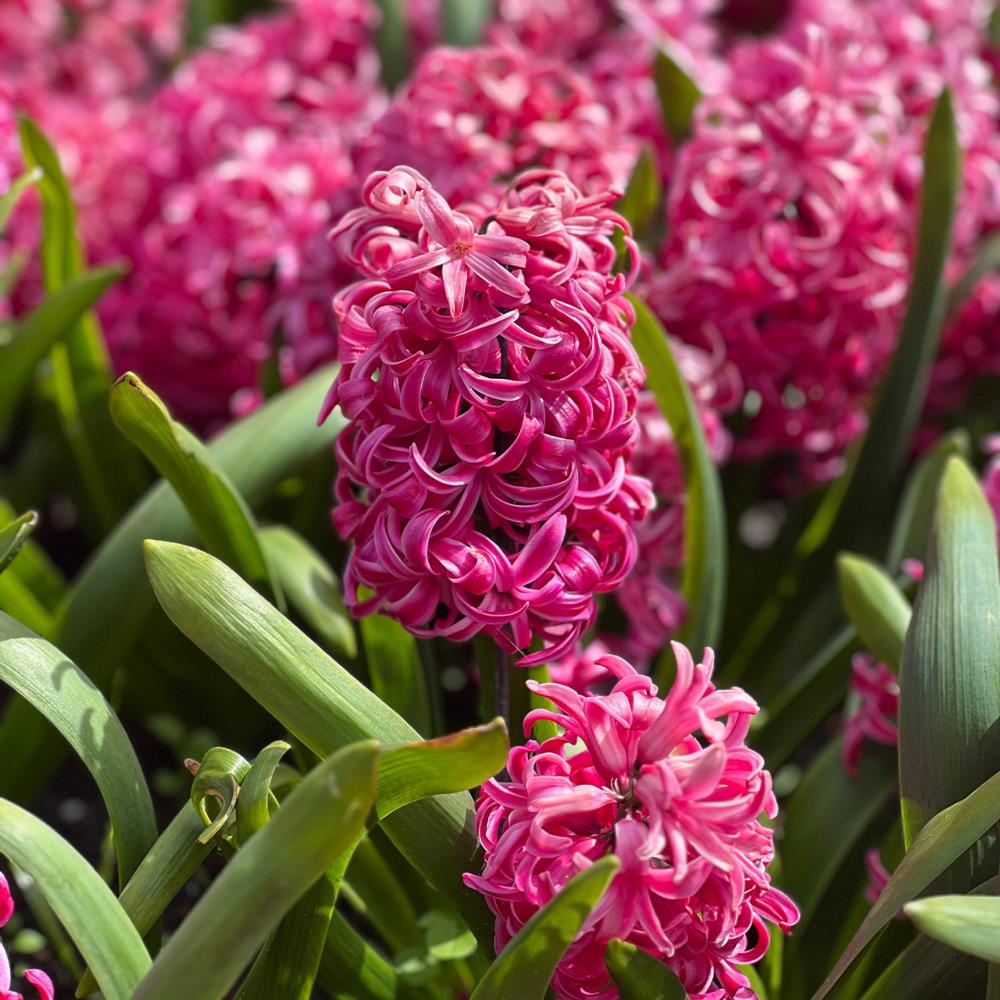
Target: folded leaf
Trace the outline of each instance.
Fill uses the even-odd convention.
[[[992,896],[987,897],[959,895],[930,897],[909,903],[903,908],[906,914],[922,932],[960,951],[995,963],[1000,962],[1000,897]]]
[[[846,553],[838,556],[837,567],[841,598],[845,610],[856,628],[863,646],[897,673],[900,667],[903,645],[912,612],[909,602],[893,580],[878,564],[864,557]]]

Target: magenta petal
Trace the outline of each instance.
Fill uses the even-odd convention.
[[[560,514],[553,517],[537,530],[514,562],[514,584],[520,586],[532,583],[540,577],[552,564],[561,547],[565,537],[567,522],[565,515]]]

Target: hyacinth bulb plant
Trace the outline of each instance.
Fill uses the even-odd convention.
[[[78,996],[122,1000],[879,1000],[995,999],[999,950],[1000,698],[1000,417],[996,328],[999,66],[989,0],[496,0],[226,0],[14,0],[0,6],[0,887],[0,1000]]]

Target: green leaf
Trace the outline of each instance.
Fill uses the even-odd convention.
[[[637,240],[650,224],[663,198],[663,192],[654,157],[649,147],[644,146],[637,160],[630,177],[624,194],[617,204],[616,209],[631,225],[633,234]],[[623,251],[625,244],[621,243],[619,253]]]
[[[102,694],[78,667],[57,648],[5,614],[0,613],[0,679],[40,711],[73,748],[95,779],[111,819],[121,881],[125,882],[134,871],[156,839],[157,831],[151,800],[139,762],[122,725]]]
[[[119,267],[105,267],[83,273],[48,295],[36,307],[17,322],[9,342],[0,341],[0,442],[8,436],[19,405],[27,391],[35,368],[60,340],[68,335],[109,286],[122,275]]]
[[[65,594],[65,581],[60,570],[54,565],[48,555],[37,542],[25,538],[20,547],[16,566],[12,569],[24,582],[42,605],[49,610],[55,610]],[[0,522],[17,520],[17,511],[0,496]]]
[[[441,38],[445,44],[462,47],[471,47],[480,43],[483,33],[493,14],[493,0],[441,0]]]
[[[343,915],[335,910],[322,956],[318,977],[318,981],[326,993],[338,1000],[402,1000],[410,994],[393,968],[379,952],[363,939]]]
[[[410,33],[407,18],[407,0],[376,0],[381,12],[380,22],[375,32],[375,39],[381,63],[383,81],[388,89],[392,91],[409,76],[411,59],[410,44]]]
[[[140,501],[91,557],[68,596],[58,629],[57,644],[85,670],[99,688],[107,691],[115,669],[139,639],[156,603],[146,579],[142,543],[147,536],[194,542],[196,534],[185,509],[170,485],[162,481]],[[336,369],[325,367],[267,403],[260,410],[221,433],[208,448],[214,459],[251,506],[262,502],[281,480],[299,470],[314,456],[330,447],[342,423],[336,411],[320,429],[314,423]],[[43,718],[19,700],[11,704],[0,727],[0,759],[6,763],[0,771],[0,794],[23,801],[43,785],[61,757]]]
[[[947,314],[949,318],[954,317],[981,279],[990,273],[1000,269],[1000,232],[994,232],[985,239],[979,248],[973,261],[961,278],[953,287],[949,296]]]
[[[420,799],[446,793],[476,788],[504,768],[509,747],[506,724],[498,717],[488,724],[431,740],[412,742],[402,746],[384,749],[381,755],[376,813],[382,821],[397,810]]]
[[[718,474],[709,454],[699,412],[671,350],[665,331],[646,306],[630,294],[629,298],[637,313],[632,333],[634,345],[646,369],[647,383],[670,426],[682,459],[686,482],[687,502],[685,509],[685,563],[682,592],[690,611],[677,636],[695,650],[717,645],[724,613],[726,581],[727,543],[724,505]],[[669,648],[660,665],[660,676],[674,669]]]
[[[949,459],[940,486],[926,570],[903,653],[899,723],[900,784],[905,841],[909,843],[929,818],[969,793],[990,776],[1000,753],[1000,599],[995,520],[974,474],[960,458]],[[965,891],[986,876],[982,847],[969,857],[963,871],[955,871],[949,888]]]
[[[891,495],[891,488],[911,449],[911,440],[922,410],[931,367],[938,348],[946,307],[944,271],[950,248],[952,227],[961,172],[961,159],[950,93],[945,89],[935,106],[925,144],[917,249],[907,308],[898,344],[879,391],[865,438],[851,471],[848,487],[831,531],[831,545],[842,548],[859,525],[876,524],[875,514]]]
[[[356,838],[373,803],[377,778],[377,747],[373,741],[351,745],[331,755],[302,780],[266,826],[234,856],[169,941],[134,994],[134,1000],[217,1000],[228,992],[247,963],[292,906]]]
[[[29,511],[0,529],[0,574],[4,571],[14,560],[36,526],[38,521],[37,512]]]
[[[550,980],[559,961],[610,884],[620,866],[618,858],[611,855],[601,859],[572,878],[554,898],[531,918],[491,965],[473,992],[471,1000],[543,1000]]]
[[[314,985],[325,947],[335,902],[337,888],[329,874],[322,875],[292,908],[266,943],[237,994],[237,1000],[310,1000],[314,995]]]
[[[894,800],[896,779],[893,755],[874,747],[866,748],[856,779],[846,775],[841,760],[841,743],[840,739],[830,742],[810,766],[785,807],[783,816],[785,832],[781,850],[782,870],[781,886],[798,904],[801,914],[795,937],[788,944],[790,951],[803,935],[847,858],[862,844],[876,818]]]
[[[625,941],[613,940],[607,946],[605,962],[622,1000],[687,1000],[688,995],[676,975],[664,964],[645,951]]]
[[[201,843],[206,844],[221,836],[227,836],[235,817],[236,806],[242,783],[250,771],[250,763],[235,751],[224,747],[215,747],[208,750],[198,766],[191,789],[191,801],[205,828],[199,837]]]
[[[0,197],[0,234],[5,233],[11,214],[23,195],[29,188],[38,184],[42,176],[41,171],[36,168],[26,172],[16,179]]]
[[[382,700],[404,718],[423,736],[432,732],[432,712],[429,693],[415,637],[398,622],[382,615],[373,614],[364,617],[359,622],[372,690]]]
[[[949,457],[956,456],[969,459],[971,452],[968,434],[963,430],[956,430],[942,437],[928,453],[924,455],[911,474],[898,508],[885,563],[894,571],[905,558],[925,559],[941,479]]]
[[[898,674],[904,642],[912,611],[909,602],[896,584],[878,564],[864,557],[844,552],[838,557],[837,567],[841,598],[845,610],[856,628],[863,646]]]
[[[1000,773],[991,778],[963,800],[947,808],[929,821],[917,835],[902,861],[831,972],[815,995],[814,1000],[820,1000],[828,994],[863,950],[898,912],[944,872],[1000,820]]]
[[[942,998],[961,999],[983,997],[987,978],[985,964],[927,938],[919,937],[896,957],[891,964],[863,995],[863,1000],[938,1000]]]
[[[145,481],[138,463],[116,437],[107,407],[107,395],[111,382],[111,364],[95,314],[85,311],[69,329],[64,343],[54,345],[51,354],[53,392],[64,434],[78,466],[98,521],[109,530]],[[76,212],[68,184],[53,147],[32,120],[22,116],[19,127],[24,164],[41,169],[43,175],[39,182],[43,216],[41,256],[46,291],[56,293],[85,271],[85,256],[76,231]]]
[[[111,390],[110,406],[113,419],[122,432],[143,452],[165,479],[169,481],[184,504],[205,547],[239,572],[246,579],[259,588],[273,589],[267,562],[258,537],[252,512],[204,445],[184,427],[173,420],[161,400],[134,373],[128,372],[117,380]]]
[[[994,963],[1000,962],[1000,896],[983,897],[960,895],[930,897],[909,903],[904,908],[905,913],[923,933],[958,950]]]
[[[94,971],[106,1000],[130,1000],[136,986],[150,965],[148,953],[138,933],[101,877],[74,848],[48,826],[13,803],[0,799],[0,852],[35,879],[55,913],[85,960]]]
[[[243,782],[236,802],[237,832],[238,843],[242,846],[270,820],[270,804],[272,799],[271,784],[276,770],[282,758],[291,748],[290,744],[284,741],[275,741],[263,749],[257,756]]]
[[[293,530],[283,525],[260,528],[258,535],[267,561],[289,603],[315,632],[331,652],[353,660],[358,654],[356,635],[351,619],[344,605],[340,583],[327,562],[309,543]]]
[[[201,551],[174,544],[150,541],[146,546],[149,577],[162,607],[179,628],[296,737],[321,756],[357,739],[376,738],[389,743],[411,743],[419,734],[220,561]],[[464,886],[460,876],[474,865],[477,848],[472,797],[464,793],[422,800],[391,815],[382,823],[385,831],[412,865],[453,903],[481,942],[492,939],[492,922],[480,896]]]
[[[682,143],[690,136],[695,108],[702,95],[698,87],[673,59],[661,50],[656,53],[654,68],[654,75],[663,121],[667,132],[675,145]]]

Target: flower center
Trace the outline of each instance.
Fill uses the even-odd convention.
[[[460,259],[469,253],[472,249],[472,242],[459,239],[454,242],[450,249],[451,255],[453,259]]]

